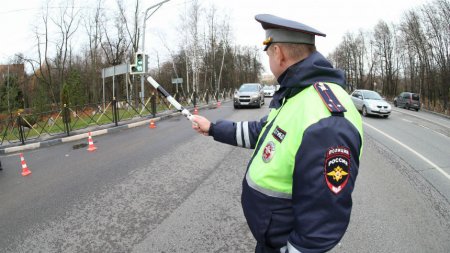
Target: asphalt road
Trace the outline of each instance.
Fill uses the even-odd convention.
[[[211,138],[198,135],[190,128],[190,123],[181,116],[158,122],[155,130],[145,126],[93,138],[98,151],[91,153],[85,150],[86,140],[35,150],[23,154],[32,174],[22,178],[19,156],[15,154],[1,157],[4,170],[0,172],[0,252],[252,252],[255,243],[248,229],[240,207],[241,183],[251,151],[214,142]],[[365,143],[360,171],[354,193],[354,207],[348,232],[333,252],[450,252],[450,218],[449,189],[450,181],[427,161],[431,162],[448,174],[450,169],[448,120],[425,113],[397,109],[388,119],[364,117]],[[235,120],[257,120],[268,112],[268,108],[234,110],[230,103],[223,103],[221,108],[199,111],[214,121],[220,118]]]

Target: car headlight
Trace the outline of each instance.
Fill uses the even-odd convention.
[[[234,97],[235,99],[239,99],[239,95],[238,94],[234,94]]]
[[[252,98],[258,98],[260,96],[257,94],[253,95],[252,94]]]

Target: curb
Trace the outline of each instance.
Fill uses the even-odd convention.
[[[75,141],[82,139],[88,138],[88,131],[78,134],[72,136],[64,137],[48,140],[17,146],[0,149],[0,155],[14,153],[23,151],[30,150],[38,149],[42,147],[48,147],[64,143]],[[123,130],[138,127],[144,125],[148,125],[150,122],[152,120],[156,122],[164,119],[178,116],[182,113],[177,111],[163,115],[154,118],[142,120],[140,121],[112,127],[98,130],[94,131],[90,131],[92,136],[97,136],[106,134],[119,132]],[[214,104],[209,104],[205,105],[196,107],[200,110],[200,109],[209,108],[212,106],[217,106]]]

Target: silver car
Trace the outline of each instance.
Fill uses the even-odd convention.
[[[363,116],[372,115],[376,115],[381,116],[385,118],[389,117],[391,110],[391,105],[386,102],[377,92],[369,90],[356,90],[351,94],[351,98],[356,108],[361,111]]]
[[[273,85],[269,86],[264,86],[263,89],[265,97],[273,97],[273,96],[275,92],[275,86],[271,86]]]
[[[243,106],[255,107],[260,108],[264,103],[264,93],[262,87],[262,85],[258,83],[245,83],[240,86],[239,90],[235,92],[234,97],[234,108],[239,108]]]

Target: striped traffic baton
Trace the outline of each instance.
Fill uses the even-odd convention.
[[[148,78],[147,76],[147,81],[165,97],[171,104],[185,116],[191,121],[193,121],[193,115],[177,101],[159,84],[150,76]]]

